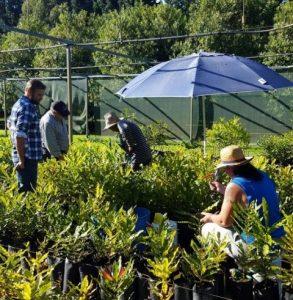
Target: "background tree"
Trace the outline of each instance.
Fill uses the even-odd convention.
[[[265,55],[273,55],[279,53],[279,54],[286,53],[293,53],[293,27],[291,27],[286,29],[273,32],[270,33],[269,37],[269,41],[266,47]],[[276,28],[281,27],[285,25],[293,24],[293,1],[288,2],[283,4],[279,6],[274,19],[274,27]],[[284,65],[284,66],[293,64],[293,55],[285,55],[283,56],[278,56],[270,57],[266,58],[264,62],[269,65],[280,65],[278,66]]]
[[[10,1],[4,0],[0,0],[0,20],[3,20],[6,25],[12,26],[16,26],[18,22],[19,17],[21,13],[21,7],[22,1],[16,0],[8,0]]]
[[[114,11],[104,15],[104,21],[97,34],[96,40],[101,41],[115,41],[153,37],[168,36],[182,34],[185,32],[185,18],[180,10],[168,5],[162,5],[152,6],[144,5],[140,3],[133,7],[123,8],[120,12]],[[164,61],[175,55],[172,49],[173,40],[139,42],[135,43],[108,45],[103,48],[129,55],[129,59],[107,55],[97,52],[94,53],[94,60],[97,65],[114,64],[112,68],[101,68],[102,73],[130,73],[143,71],[147,64],[137,65],[131,64],[138,61],[142,62],[151,61]]]
[[[167,4],[175,7],[182,10],[185,15],[189,14],[188,13],[188,10],[190,5],[192,1],[188,0],[167,0],[163,1],[161,0],[161,2],[163,2]]]
[[[94,12],[99,14],[103,14],[113,10],[119,10],[124,6],[134,5],[134,1],[136,0],[128,0],[124,1],[120,0],[94,0],[93,7]]]
[[[44,22],[44,17],[46,13],[46,7],[45,0],[35,0],[33,6],[30,5],[29,0],[24,0],[22,7],[22,13],[17,25],[18,28],[32,31],[39,32],[47,33],[49,29],[48,25]],[[10,49],[27,48],[33,48],[40,42],[40,38],[34,38],[30,36],[13,32],[8,32],[2,39],[2,43],[1,48],[4,50]],[[33,59],[36,51],[32,50],[30,51],[26,51],[6,53],[0,56],[0,65],[8,66],[6,68],[12,68],[31,67]],[[17,75],[21,75],[23,73],[19,71],[13,74]]]
[[[60,8],[61,13],[60,13],[58,22],[55,27],[50,30],[48,34],[52,36],[63,38],[83,43],[92,42],[101,21],[99,17],[82,10],[78,13],[72,12],[70,16],[68,6],[63,4]],[[37,53],[32,64],[36,67],[66,67],[66,53],[65,48],[53,48],[53,49],[42,51]],[[83,66],[93,64],[92,55],[91,50],[80,47],[72,47],[72,66]],[[47,46],[52,45],[52,42],[46,40],[38,45]],[[56,71],[58,75],[60,74],[59,71]]]
[[[160,4],[160,0],[93,0],[93,10],[95,13],[102,14],[109,12],[113,10],[120,10],[123,8],[125,8],[130,6],[134,6],[140,3],[150,5]]]
[[[242,25],[242,16],[243,12],[242,1],[236,0],[204,0],[200,1],[196,1],[190,6],[189,17],[189,21],[187,27],[188,34],[197,33],[205,33],[232,30],[251,29],[263,27],[272,26],[274,13],[279,3],[279,0],[263,0],[245,1],[245,23]],[[186,40],[185,42],[179,42],[177,46],[181,49],[181,53],[184,54],[200,51],[198,50],[232,53],[246,56],[257,55],[264,47],[267,41],[267,34],[255,34],[251,35],[243,34],[218,35],[213,35]]]

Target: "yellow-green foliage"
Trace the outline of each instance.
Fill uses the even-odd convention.
[[[117,261],[114,261],[111,265],[101,269],[100,274],[101,288],[103,291],[103,299],[107,300],[118,299],[123,296],[124,292],[133,284],[135,276],[134,274],[133,267],[134,263],[131,259],[127,264],[123,265],[121,256]]]
[[[118,256],[131,257],[136,244],[140,242],[140,233],[134,233],[136,218],[132,208],[135,205],[148,207],[154,211],[167,212],[169,218],[180,216],[194,215],[208,207],[213,207],[222,196],[215,198],[207,185],[216,164],[211,155],[204,157],[199,149],[187,149],[182,146],[168,147],[168,155],[155,157],[151,165],[134,174],[130,168],[123,169],[121,165],[124,155],[113,139],[98,142],[83,140],[75,140],[65,160],[57,162],[53,159],[39,165],[38,190],[26,196],[18,195],[15,174],[10,158],[11,145],[8,138],[2,138],[0,153],[0,241],[19,247],[30,241],[45,253],[49,251],[50,255],[70,258],[71,260],[81,262],[89,258],[96,262],[103,260],[109,261]],[[293,176],[292,166],[282,167],[264,157],[256,157],[252,162],[258,167],[268,172],[275,181],[279,192],[282,208],[288,214],[292,214]],[[174,232],[169,235],[170,239],[166,239],[167,232],[163,231],[162,238],[166,243],[158,243],[162,237],[158,237],[156,246],[148,258],[153,271],[158,274],[167,268],[171,277],[177,267],[177,248],[173,246]],[[19,283],[17,287],[24,294],[34,293],[34,276],[28,286],[27,281],[20,283],[18,275],[13,270],[6,279],[3,266],[0,281],[7,285],[7,289],[0,290],[6,298],[26,299],[27,296],[15,296],[14,283]],[[153,283],[158,292],[168,297],[173,293],[171,289],[165,290],[168,279],[161,277],[161,284]],[[86,278],[81,287],[86,290],[92,286]],[[76,289],[70,291],[80,297],[87,294]],[[171,255],[157,255],[163,248]],[[204,242],[192,243],[195,250]],[[213,280],[209,276],[198,280],[203,281]],[[211,262],[204,258],[198,263]],[[37,297],[33,299],[46,299],[46,296]],[[214,261],[222,257],[215,255]],[[205,254],[210,258],[213,254]],[[210,249],[208,245],[205,249]],[[159,261],[160,256],[163,260]]]
[[[225,118],[221,118],[218,122],[213,123],[212,128],[207,130],[207,137],[208,145],[213,153],[218,154],[220,149],[226,146],[233,144],[239,145],[244,148],[248,147],[250,141],[250,137],[248,131],[242,126],[240,122],[240,118],[236,117],[229,120],[225,120]]]
[[[293,216],[292,214],[290,215],[286,215],[285,217],[284,228],[287,234],[283,237],[281,246],[282,250],[282,257],[284,261],[288,264],[288,267],[281,270],[280,278],[284,284],[287,290],[288,289],[292,294],[293,288]]]
[[[51,279],[52,267],[48,267],[47,260],[48,255],[38,252],[30,255],[27,250],[21,250],[14,252],[10,252],[0,245],[0,299],[7,299],[32,300],[51,300],[55,299],[64,300],[71,300],[76,299],[85,300],[89,299],[93,286],[86,276],[79,286],[73,287],[65,294],[54,286]],[[26,262],[26,267],[24,267],[23,260]]]
[[[258,141],[258,145],[262,148],[263,151],[266,156],[270,161],[275,160],[278,164],[285,165],[291,164],[292,166],[293,160],[293,131],[289,131],[283,135],[271,135],[265,136]]]
[[[213,283],[215,279],[215,275],[220,272],[220,264],[225,260],[226,256],[225,250],[228,244],[226,240],[220,241],[216,236],[210,235],[206,237],[198,236],[193,240],[191,242],[192,253],[187,253],[184,249],[182,255],[183,259],[186,264],[186,267],[194,280],[200,285],[207,283]]]

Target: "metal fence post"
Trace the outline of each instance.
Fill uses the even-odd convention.
[[[3,84],[3,100],[4,108],[3,106],[4,114],[4,124],[5,132],[5,136],[7,136],[7,105],[6,88],[6,79],[4,79]]]
[[[68,128],[69,138],[69,142],[72,143],[73,137],[73,119],[72,100],[72,87],[71,68],[71,45],[67,44],[69,45],[66,45],[66,56],[67,76],[67,103],[70,114],[68,120]]]

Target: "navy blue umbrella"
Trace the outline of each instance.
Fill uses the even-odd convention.
[[[190,98],[209,95],[238,93],[245,92],[270,91],[281,88],[292,87],[293,83],[273,70],[264,65],[249,59],[240,56],[217,53],[200,52],[200,53],[174,59],[159,64],[145,71],[136,77],[119,90],[117,93],[121,98],[162,97],[166,98],[177,97],[186,97]],[[204,135],[205,133],[205,110],[204,112]],[[191,116],[193,109],[191,105]]]

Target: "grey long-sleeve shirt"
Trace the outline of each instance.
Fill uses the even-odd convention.
[[[48,150],[52,156],[57,157],[61,156],[62,153],[66,153],[69,148],[69,144],[68,133],[66,125],[63,120],[56,119],[52,112],[48,111],[45,115],[43,115],[40,121],[40,128],[42,140],[42,146]]]

